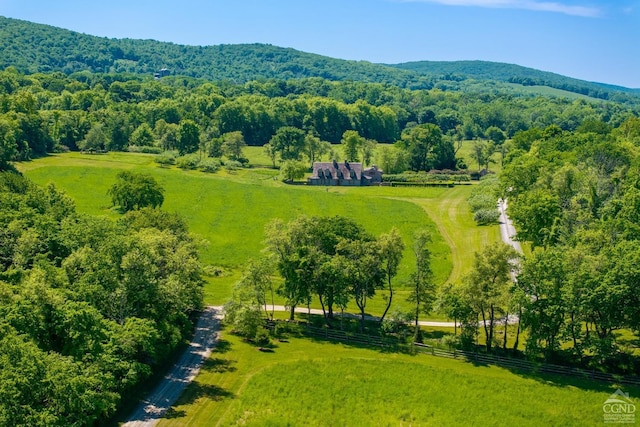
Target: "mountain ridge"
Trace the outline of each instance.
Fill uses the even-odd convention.
[[[438,86],[459,89],[478,82],[514,83],[525,86],[546,86],[596,98],[626,102],[630,96],[634,102],[640,102],[640,90],[602,83],[590,82],[518,65],[485,61],[420,61],[397,64],[378,64],[367,61],[345,60],[262,43],[197,46],[184,45],[147,39],[119,39],[95,36],[47,25],[0,16],[0,68],[14,67],[22,72],[30,73],[59,71],[67,74],[88,70],[93,72],[151,74],[167,67],[172,74],[218,81],[228,80],[234,83],[245,83],[252,80],[318,77],[338,81],[350,80],[388,84],[411,89],[431,89]]]

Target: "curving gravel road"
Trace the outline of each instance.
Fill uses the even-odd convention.
[[[202,313],[197,323],[193,340],[176,364],[149,396],[144,400],[130,417],[123,427],[153,427],[165,413],[177,400],[188,384],[195,378],[203,364],[209,357],[218,339],[218,326],[222,311],[220,307],[207,307]]]

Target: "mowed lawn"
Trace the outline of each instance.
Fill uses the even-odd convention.
[[[119,153],[100,155],[67,153],[20,164],[19,168],[31,179],[40,184],[51,182],[68,193],[76,201],[79,211],[118,218],[118,214],[111,209],[107,190],[112,185],[119,170],[128,169],[152,174],[166,190],[164,209],[181,214],[187,221],[192,232],[203,239],[202,260],[205,264],[222,267],[224,272],[221,277],[209,278],[205,293],[205,304],[221,305],[230,297],[232,286],[240,276],[243,266],[250,257],[259,257],[263,246],[265,224],[273,218],[289,220],[299,215],[343,215],[354,219],[376,236],[396,226],[400,231],[406,244],[403,262],[396,280],[398,291],[393,303],[405,308],[406,284],[414,263],[411,248],[413,231],[422,227],[429,229],[432,235],[433,268],[436,282],[457,281],[470,266],[474,251],[479,251],[490,240],[499,238],[498,227],[476,227],[465,203],[472,186],[449,188],[400,188],[380,187],[362,188],[312,187],[283,184],[276,179],[276,171],[265,168],[245,169],[233,172],[221,171],[215,174],[157,167],[150,155]],[[380,314],[386,306],[381,293],[369,305],[369,313]]]
[[[477,366],[468,362],[423,355],[391,353],[302,338],[292,338],[287,342],[278,342],[273,353],[266,353],[232,335],[224,333],[222,341],[195,381],[161,422],[159,426],[235,426],[475,426],[594,426],[603,424],[602,404],[616,390],[613,386],[565,377],[543,376],[514,372],[494,366]],[[632,395],[639,395],[640,390],[624,389]]]

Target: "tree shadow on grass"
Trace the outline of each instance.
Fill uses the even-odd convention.
[[[227,340],[222,339],[218,339],[215,346],[213,350],[213,353],[218,353],[223,354],[228,352],[231,348],[231,343]]]
[[[530,379],[543,384],[563,388],[575,388],[598,392],[614,392],[616,388],[620,388],[627,392],[631,391],[630,394],[636,396],[640,395],[640,387],[636,386],[615,384],[610,382],[594,380],[583,376],[575,376],[556,374],[545,373],[536,371],[527,371],[519,369],[513,369],[505,368],[517,375],[526,379]]]
[[[237,362],[235,360],[231,360],[211,357],[204,363],[201,369],[204,372],[222,373],[229,372],[233,372],[237,370],[236,366],[232,366]]]
[[[187,405],[193,404],[198,400],[203,398],[214,401],[219,401],[236,397],[233,393],[223,388],[210,384],[203,384],[197,381],[193,381],[189,386],[183,395],[176,404],[176,406]],[[186,417],[186,410],[176,410],[175,407],[171,407],[165,414],[163,418],[173,419]]]
[[[598,392],[613,392],[616,388],[620,388],[626,391],[631,391],[631,394],[640,395],[640,387],[627,384],[616,384],[615,381],[607,381],[590,378],[587,375],[588,370],[583,373],[577,372],[570,374],[553,373],[544,371],[544,365],[533,365],[531,369],[506,365],[498,362],[493,362],[485,360],[478,360],[472,356],[468,357],[462,357],[458,358],[477,367],[488,367],[495,366],[509,371],[514,374],[523,378],[532,380],[542,384],[562,388],[575,388]]]

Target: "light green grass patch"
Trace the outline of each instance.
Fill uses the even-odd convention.
[[[227,426],[299,425],[312,426],[351,425],[365,426],[408,425],[418,426],[501,425],[533,426],[550,425],[576,426],[601,425],[603,418],[602,405],[616,387],[565,377],[542,376],[514,372],[494,366],[476,366],[472,363],[430,356],[389,353],[314,340],[293,338],[286,342],[279,342],[273,353],[265,353],[231,335],[224,334],[221,348],[216,351],[203,370],[160,426],[194,425]],[[633,395],[638,395],[640,390],[625,389]]]
[[[119,170],[132,168],[153,175],[165,189],[164,210],[180,213],[186,220],[191,231],[208,242],[201,255],[205,264],[224,267],[227,274],[219,278],[209,278],[204,303],[216,305],[224,303],[231,293],[232,280],[238,278],[242,267],[250,257],[259,257],[263,248],[264,228],[267,222],[276,217],[287,221],[301,214],[312,216],[343,215],[354,219],[375,236],[388,231],[394,226],[399,229],[407,247],[395,284],[401,288],[408,278],[414,263],[411,248],[413,231],[419,228],[428,228],[432,235],[433,268],[436,283],[443,283],[450,275],[452,269],[450,248],[424,209],[409,200],[398,200],[388,197],[393,194],[390,188],[333,188],[286,185],[273,179],[274,171],[267,169],[245,169],[230,173],[207,174],[200,172],[158,167],[150,155],[111,153],[103,155],[87,155],[76,152],[49,157],[20,165],[25,174],[36,183],[45,184],[52,182],[65,191],[76,201],[79,211],[97,215],[118,216],[111,208],[107,190],[112,185]],[[447,191],[441,189],[397,189],[396,195],[422,198],[435,201]],[[385,303],[380,294],[370,305],[371,312],[380,314],[384,309]],[[403,304],[404,296],[401,289],[395,302]]]

